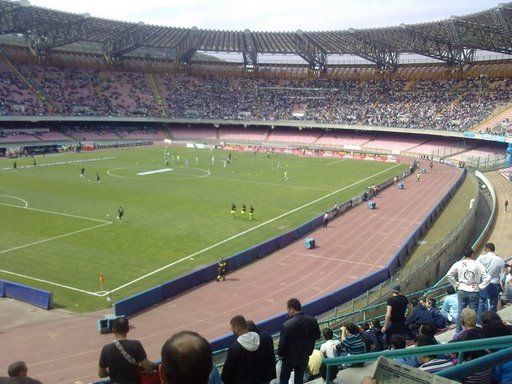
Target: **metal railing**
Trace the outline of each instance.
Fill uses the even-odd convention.
[[[352,364],[357,363],[372,362],[381,356],[393,358],[405,357],[423,355],[435,355],[453,353],[458,353],[460,362],[461,353],[471,351],[493,349],[505,349],[474,360],[470,363],[462,363],[453,368],[448,369],[436,374],[452,379],[466,377],[471,374],[485,370],[510,359],[512,356],[512,336],[504,336],[502,337],[488,338],[455,342],[451,343],[425,346],[394,350],[382,351],[342,357],[324,359],[323,361],[327,368],[326,382],[330,383],[330,371],[329,367],[344,364]]]

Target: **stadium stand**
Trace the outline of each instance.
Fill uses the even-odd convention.
[[[40,100],[34,92],[37,88],[58,114],[69,116],[127,116],[158,117],[162,115],[157,103],[158,95],[163,95],[170,117],[183,118],[260,121],[300,120],[318,123],[396,127],[460,131],[474,127],[498,108],[502,109],[510,103],[511,89],[510,82],[499,79],[491,79],[483,85],[481,79],[470,78],[463,80],[429,80],[409,82],[402,80],[375,80],[357,83],[349,80],[289,80],[285,82],[254,79],[215,78],[195,76],[168,76],[151,86],[152,73],[99,71],[50,66],[18,64],[10,67],[5,66],[0,67],[2,75],[9,87],[9,92],[0,92],[0,103],[3,115],[25,115],[55,113],[51,111],[42,112]],[[294,112],[300,103],[300,118]]]
[[[239,128],[235,128],[223,127],[219,132],[219,139],[223,141],[238,142],[262,142],[266,140],[267,136],[267,132],[265,129],[253,128],[245,128],[241,129]]]
[[[5,143],[15,143],[30,142],[39,141],[39,140],[36,136],[29,134],[26,133],[22,131],[14,130],[5,130],[0,132],[0,142]]]
[[[438,156],[464,161],[471,157],[491,156],[504,149],[499,144],[477,145],[459,138],[434,138],[393,136],[381,137],[374,133],[340,132],[310,128],[308,124],[340,124],[357,129],[361,126],[423,129],[457,133],[469,130],[506,135],[511,133],[509,116],[502,111],[510,112],[512,82],[502,76],[503,63],[487,63],[480,66],[488,76],[480,76],[480,69],[467,74],[457,69],[453,77],[447,76],[445,66],[404,66],[387,71],[392,63],[381,63],[377,66],[356,68],[337,67],[330,70],[338,79],[323,78],[295,79],[258,78],[202,75],[199,71],[165,72],[145,64],[167,56],[163,50],[181,42],[184,31],[180,29],[148,26],[145,44],[162,49],[160,56],[138,57],[126,67],[111,65],[125,53],[101,52],[95,56],[82,52],[70,54],[54,53],[53,57],[61,60],[42,60],[36,65],[27,48],[9,47],[0,53],[0,116],[30,118],[35,116],[116,117],[188,119],[182,126],[165,129],[148,127],[115,129],[106,124],[91,128],[80,127],[31,133],[14,128],[0,132],[0,143],[68,141],[92,141],[164,139],[168,135],[175,140],[215,140],[278,143],[301,145],[308,144],[371,148]],[[296,48],[300,33],[266,33],[201,31],[205,47],[239,52],[248,38],[268,53],[285,53]],[[282,126],[270,128],[190,126],[190,120],[234,120],[243,125],[247,123],[286,121],[305,122],[306,130]],[[89,41],[98,42],[113,34],[122,34],[128,30],[127,24],[91,18],[83,24],[93,23],[94,28],[87,28]],[[308,37],[324,48],[340,45],[348,31],[314,33]],[[404,41],[404,27],[372,31],[357,31],[367,39],[375,39],[375,34],[386,34],[388,43],[394,39]],[[484,12],[467,17],[471,25],[486,25],[504,15],[499,7],[491,13]],[[78,16],[47,10],[34,11],[32,7],[26,7],[26,13],[33,15],[54,15],[56,20],[75,20]],[[1,1],[0,6],[3,15],[16,14],[17,4]],[[53,50],[51,46],[30,46],[31,50],[42,54]],[[432,31],[439,25],[428,25],[416,26],[421,30]],[[507,167],[499,172],[509,181],[511,172]],[[493,121],[492,116],[499,113],[500,118]],[[460,67],[470,64],[455,62]]]
[[[68,141],[72,139],[70,137],[59,131],[54,131],[50,130],[46,132],[38,132],[34,135],[42,141],[52,142],[53,141]]]

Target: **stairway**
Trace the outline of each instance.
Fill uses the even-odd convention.
[[[152,74],[151,72],[146,74],[146,78],[148,79],[156,101],[157,102],[162,116],[167,117],[168,117],[168,108],[164,100],[161,96],[158,86],[153,73]]]

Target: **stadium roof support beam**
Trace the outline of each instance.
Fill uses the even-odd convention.
[[[2,4],[2,12],[0,15],[0,30],[3,33],[16,33],[23,34],[28,46],[30,50],[35,56],[39,56],[42,52],[45,44],[45,40],[48,38],[46,34],[41,32],[44,28],[43,24],[41,21],[42,17],[36,8],[32,7],[19,6],[15,8],[10,8],[5,12],[4,4]]]
[[[402,25],[407,40],[402,43],[413,53],[421,54],[422,55],[444,61],[451,66],[460,66],[464,65],[465,61],[469,54],[469,52],[464,52],[463,47],[456,47],[451,41],[447,41],[428,34],[412,26],[406,25]]]
[[[22,33],[24,29],[20,19],[27,19],[22,17],[21,12],[27,12],[28,10],[17,3],[7,2],[3,3],[1,8],[0,6],[0,34],[17,33]]]
[[[257,70],[258,64],[258,59],[256,47],[253,37],[250,30],[246,29],[243,33],[243,39],[244,43],[242,49],[243,49],[242,54],[243,55],[244,67],[247,69]]]
[[[108,62],[119,59],[125,54],[139,47],[144,46],[146,33],[145,32],[144,23],[139,23],[134,25],[126,31],[120,32],[113,37],[107,40],[104,44],[104,52]]]
[[[449,31],[452,42],[453,41],[463,49],[480,49],[508,54],[512,54],[512,47],[510,38],[505,38],[500,32],[496,25],[486,25],[477,23],[453,16],[447,23],[447,27]]]
[[[31,43],[37,51],[38,55],[43,55],[47,52],[56,47],[61,46],[75,42],[81,41],[86,39],[88,32],[87,19],[89,18],[84,16],[83,19],[67,23],[57,23],[49,27],[43,31],[38,31],[32,38],[36,39]]]
[[[200,32],[197,27],[192,27],[183,38],[179,43],[177,47],[177,53],[176,57],[179,64],[186,65],[192,64],[191,63],[192,58],[199,48],[201,44],[200,43]]]
[[[88,17],[79,15],[74,15],[62,17],[57,13],[48,11],[33,7],[26,7],[18,4],[6,7],[4,3],[0,9],[0,34],[11,33],[22,33],[32,53],[36,56],[40,56],[55,47],[84,39],[88,35],[85,27]]]
[[[457,63],[462,65],[471,63],[473,60],[475,50],[467,47],[465,43],[467,36],[475,32],[479,29],[469,28],[469,32],[468,30],[463,31],[463,28],[456,18],[452,18],[446,22],[446,26],[450,36],[453,43],[454,48],[453,53],[455,53],[457,57]]]
[[[302,57],[309,65],[309,67],[315,71],[324,72],[327,68],[327,53],[316,44],[305,34],[299,29],[294,35],[295,41],[294,40],[296,50],[298,55]]]
[[[101,52],[101,46],[107,60],[119,58],[134,50],[131,55],[139,57],[150,57],[153,51],[158,56],[162,49],[172,53],[165,57],[183,64],[189,64],[197,51],[234,52],[243,56],[243,64],[247,69],[258,65],[259,54],[289,54],[299,61],[305,60],[310,68],[321,71],[327,67],[328,55],[355,55],[376,64],[380,69],[393,69],[397,67],[399,54],[413,53],[445,62],[449,65],[470,66],[477,51],[489,51],[512,55],[512,1],[485,11],[435,22],[409,25],[398,27],[325,32],[312,32],[282,33],[264,32],[252,33],[248,30],[242,32],[201,30],[196,28],[187,29],[146,26],[96,18],[27,5],[22,1],[0,0],[0,34],[13,34],[7,40],[21,40],[22,35],[31,52],[37,56],[48,54],[57,46],[66,52],[66,46],[70,45],[71,51]]]
[[[361,33],[353,29],[349,29],[351,37],[348,42],[348,51],[374,63],[381,69],[392,70],[396,69],[398,62],[399,52],[392,49],[380,42],[376,42],[367,38]]]
[[[512,46],[512,19],[511,15],[512,13],[512,9],[504,6],[506,5],[501,5],[496,8],[492,9],[491,12],[493,19],[500,34],[503,40],[503,45],[510,49]]]

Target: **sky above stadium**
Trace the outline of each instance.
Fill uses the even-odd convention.
[[[81,14],[87,13],[94,17],[131,22],[142,22],[146,24],[176,27],[238,31],[246,29],[271,32],[290,31],[346,30],[350,28],[369,28],[397,26],[402,23],[409,24],[442,20],[454,15],[460,16],[486,10],[498,5],[501,1],[495,0],[315,0],[263,0],[251,1],[229,0],[145,0],[141,1],[95,0],[80,1],[64,0],[29,0],[32,5]]]

